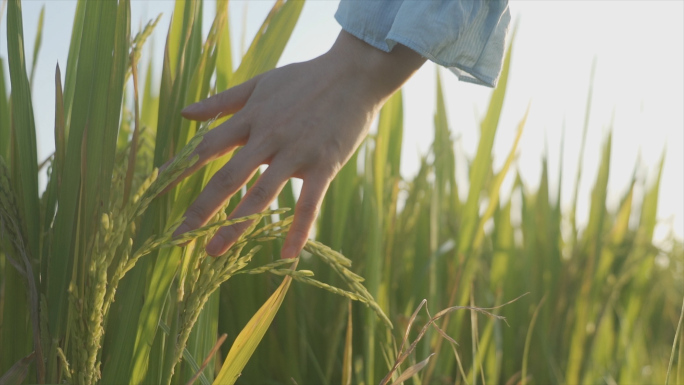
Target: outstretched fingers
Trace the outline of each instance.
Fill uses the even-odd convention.
[[[229,219],[234,219],[258,213],[268,208],[278,195],[286,184],[291,172],[281,161],[272,163],[249,190],[232,213],[230,214]],[[207,253],[212,256],[219,256],[226,252],[230,246],[234,244],[253,221],[247,221],[221,228],[215,235],[208,244],[206,248]]]
[[[240,151],[224,166],[214,175],[197,198],[187,210],[184,222],[178,228],[173,234],[174,238],[188,231],[196,229],[206,224],[216,213],[252,176],[263,160],[256,156],[259,152],[250,147],[248,144]]]
[[[329,180],[321,178],[306,178],[296,205],[294,219],[285,241],[281,254],[281,258],[296,258],[305,245],[318,213],[324,196],[330,184]]]

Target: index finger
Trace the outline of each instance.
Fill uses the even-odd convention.
[[[182,116],[191,120],[204,121],[218,117],[221,117],[233,114],[243,108],[247,102],[262,75],[259,75],[247,81],[203,100],[190,105],[181,111]]]

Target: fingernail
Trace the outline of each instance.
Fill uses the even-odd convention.
[[[181,112],[181,114],[191,114],[197,112],[197,111],[199,108],[199,106],[195,103],[184,108]]]
[[[175,238],[189,231],[191,227],[184,222],[175,230],[172,236],[174,238]]]
[[[208,254],[213,255],[218,255],[222,250],[224,246],[222,239],[218,237],[214,237],[209,243],[206,247],[206,250]]]

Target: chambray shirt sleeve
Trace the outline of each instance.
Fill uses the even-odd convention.
[[[371,45],[386,52],[390,52],[396,44],[401,44],[415,51],[424,57],[453,71],[460,80],[491,87],[496,87],[502,68],[505,44],[511,18],[507,0],[341,0],[335,18],[344,30]]]

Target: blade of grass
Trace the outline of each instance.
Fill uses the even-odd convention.
[[[7,95],[7,87],[5,79],[5,64],[3,58],[0,57],[0,156],[7,162],[9,162],[11,138],[10,125],[10,107]]]
[[[2,313],[2,328],[0,328],[0,373],[4,373],[12,367],[13,363],[18,361],[25,357],[28,352],[32,351],[30,335],[31,331],[27,321],[29,312],[27,296],[25,294],[26,286],[24,282],[24,278],[10,263],[8,254],[9,246],[2,245],[4,256],[5,267],[3,273],[2,281],[5,293],[18,293],[18,295],[4,295],[0,310]],[[9,243],[8,237],[0,230],[0,242]]]
[[[120,113],[122,105],[125,75],[129,66],[130,21],[131,17],[130,0],[120,0],[116,15],[116,27],[114,31],[112,54],[107,56],[113,61],[110,73],[106,74],[108,80],[103,138],[101,157],[100,179],[102,182],[100,188],[102,201],[109,202],[110,186],[108,182],[111,178],[115,160],[117,132],[119,127]]]
[[[191,385],[201,376],[203,371],[207,366],[212,358],[226,339],[228,334],[223,333],[211,350],[210,350],[198,371],[196,372],[186,384],[187,385]]]
[[[348,301],[348,315],[344,349],[343,357],[342,372],[341,385],[351,385],[352,377],[353,370],[352,369],[353,350],[352,339],[353,327],[352,314],[352,310],[351,301]]]
[[[30,251],[27,246],[24,221],[18,211],[16,195],[12,188],[7,169],[4,163],[0,158],[0,192],[2,196],[0,202],[0,236],[4,237],[9,235],[9,243],[5,243],[6,258],[23,277],[24,285],[18,292],[27,291],[31,327],[31,333],[33,337],[33,349],[38,361],[36,365],[37,379],[39,383],[45,383],[45,370],[43,352],[41,345],[41,336],[39,322],[38,290],[35,282]],[[7,343],[13,340],[6,338]],[[19,317],[25,314],[19,313]]]
[[[79,64],[79,54],[81,49],[85,18],[86,4],[86,0],[78,0],[75,13],[67,61],[65,82],[64,89],[64,100],[66,119],[66,134],[68,138],[72,111],[72,105],[76,88],[76,83]]]
[[[230,28],[230,23],[226,22],[219,32],[220,36],[217,55],[216,78],[216,87],[219,92],[228,88],[233,72],[232,47]],[[227,0],[219,0],[219,5],[217,5],[217,12],[225,12],[227,20],[229,20],[228,13]],[[222,5],[225,1],[226,5]]]
[[[134,119],[134,130],[131,140],[130,149],[128,157],[128,166],[125,179],[123,195],[122,207],[126,206],[130,193],[132,185],[138,146],[140,131],[140,119],[138,83],[137,68],[137,63],[134,55],[130,55],[131,65],[133,84]]]
[[[592,102],[594,78],[595,74],[597,59],[595,57],[592,63],[589,87],[586,106],[583,129],[578,161],[577,171],[575,180],[573,197],[570,214],[570,223],[572,227],[573,234],[572,245],[575,245],[577,238],[576,211],[579,187],[582,172],[583,158],[590,116]]]
[[[540,309],[544,302],[547,296],[544,296],[535,309],[527,333],[523,353],[523,360],[521,380],[521,385],[526,385],[527,381],[527,375],[529,352],[529,348],[531,344],[532,332],[534,328]]]
[[[63,171],[63,167],[65,159],[66,146],[65,121],[65,115],[61,77],[61,72],[58,64],[56,67],[55,80],[55,126],[54,130],[55,140],[55,156],[53,164],[53,172],[58,185],[60,184]],[[50,215],[50,221],[52,218]]]
[[[23,219],[26,232],[26,247],[28,255],[40,255],[40,209],[38,191],[38,171],[35,127],[30,85],[28,79],[25,58],[21,3],[17,0],[12,0],[8,2],[7,27],[7,38],[9,61],[10,82],[12,91],[11,113],[12,157],[11,161],[14,189],[16,193],[18,215]],[[32,307],[27,302],[26,297],[20,296],[15,304],[18,313],[7,318],[14,319],[19,323],[23,322],[25,326],[7,330],[6,333],[17,333],[17,331],[24,330],[23,338],[14,339],[4,338],[5,341],[16,341],[16,348],[7,347],[13,351],[13,355],[8,362],[15,362],[21,356],[25,355],[26,351],[20,352],[24,344],[28,345],[30,341],[30,331],[25,317],[22,321],[22,315],[27,314]],[[20,277],[14,273],[14,285],[8,285],[14,292],[22,293],[26,290]],[[44,381],[44,372],[40,369],[38,381]],[[13,275],[9,268],[5,272]]]
[[[402,384],[402,383],[415,375],[427,365],[430,359],[436,353],[432,353],[428,357],[416,364],[406,369],[391,385],[398,385]]]
[[[367,246],[366,256],[367,264],[364,274],[367,278],[366,287],[372,296],[377,297],[380,286],[382,262],[382,214],[378,208],[377,195],[370,193],[363,198],[362,210],[367,228],[366,240]],[[375,383],[376,358],[378,342],[377,321],[375,314],[367,311],[365,315],[364,354],[365,383]],[[366,146],[365,163],[365,171],[363,187],[366,192],[374,191],[374,176],[372,170],[372,159],[373,153]]]
[[[202,385],[206,385],[211,384],[208,380],[204,374],[200,369],[200,366],[196,362],[193,356],[185,348],[183,354],[183,358],[189,365],[192,369],[200,374],[199,379]],[[171,335],[171,330],[165,323],[160,323],[159,328],[167,335]]]
[[[684,333],[680,333],[678,360],[676,378],[677,383],[682,383],[684,380]],[[681,320],[681,314],[680,316],[680,322]]]
[[[278,288],[262,306],[243,329],[237,337],[230,350],[222,366],[221,370],[212,384],[219,385],[233,385],[237,379],[271,324],[290,286],[292,280],[292,276],[286,276]],[[291,268],[296,269],[296,264]]]
[[[19,360],[0,378],[0,385],[5,385],[22,384],[27,375],[30,364],[34,361],[35,355],[36,354],[32,353],[27,356]]]
[[[78,236],[82,245],[77,256],[81,265],[89,266],[90,260],[91,239],[94,239],[95,230],[103,209],[99,203],[101,199],[108,202],[106,193],[109,189],[111,177],[104,176],[102,169],[108,164],[112,164],[113,160],[107,159],[107,148],[115,146],[116,140],[105,143],[107,124],[107,111],[109,102],[116,105],[115,100],[109,100],[109,94],[122,92],[113,88],[109,89],[111,73],[118,58],[112,56],[117,25],[116,18],[111,16],[117,14],[117,2],[103,2],[96,17],[100,19],[98,26],[98,37],[95,54],[95,66],[91,86],[90,105],[86,112],[87,138],[85,149],[85,157],[80,160],[85,164],[85,173],[81,175],[81,181],[83,188],[83,194],[81,198],[82,206],[80,217],[81,224]],[[84,277],[79,279],[79,285],[84,285]],[[117,107],[117,119],[119,111]]]
[[[16,193],[21,215],[25,222],[27,233],[28,248],[32,255],[38,255],[40,240],[40,209],[38,195],[38,166],[34,118],[30,87],[28,80],[25,59],[21,4],[18,0],[10,0],[8,4],[7,27],[8,53],[10,58],[9,64],[12,89],[12,101],[11,105],[14,130],[15,147],[13,166],[16,167],[17,173],[13,173],[13,179],[16,186]]]
[[[78,257],[75,253],[76,245],[84,244],[76,231],[78,224],[77,210],[79,206],[81,185],[82,149],[84,145],[85,128],[87,124],[91,100],[91,93],[96,64],[99,26],[102,2],[92,2],[85,5],[85,20],[78,58],[78,71],[74,73],[75,80],[67,79],[67,88],[70,81],[75,81],[74,92],[74,109],[67,130],[68,134],[66,154],[61,184],[69,187],[60,190],[59,209],[55,218],[53,250],[49,268],[50,274],[48,281],[49,327],[54,337],[58,339],[65,338],[66,328],[68,287],[74,264],[78,265]],[[64,351],[69,357],[69,351]]]
[[[586,235],[584,247],[586,258],[582,267],[584,272],[579,294],[575,302],[575,315],[573,331],[570,343],[570,348],[566,373],[566,383],[581,383],[586,353],[587,324],[593,315],[590,311],[590,298],[594,275],[595,264],[602,247],[602,237],[605,214],[605,205],[610,166],[612,135],[609,134],[602,152],[602,157],[596,182],[592,194],[589,222],[585,231]]]
[[[491,187],[488,205],[487,209],[480,219],[478,224],[476,236],[473,242],[473,248],[479,248],[484,238],[484,225],[492,216],[494,212],[499,206],[499,195],[501,186],[508,171],[515,158],[516,153],[529,112],[529,104],[527,110],[527,111],[519,124],[515,139],[504,165],[497,175]]]
[[[34,45],[32,63],[30,75],[30,79],[29,83],[32,89],[33,83],[34,85],[35,71],[37,62],[41,46],[42,40],[43,29],[45,12],[45,6],[43,5],[40,12],[37,27],[36,35]]]
[[[684,319],[684,300],[682,301],[682,307],[678,323],[676,330],[669,361],[666,376],[665,385],[669,384],[670,375],[676,351],[677,341],[681,332],[682,327],[682,323]],[[678,360],[681,364],[682,358],[681,353]],[[681,344],[680,346],[680,352],[681,350]]]
[[[115,309],[112,315],[114,321],[108,336],[112,354],[108,365],[104,367],[103,381],[114,383],[132,383],[131,377],[136,359],[136,351],[139,329],[144,322],[142,318],[138,318],[137,322],[124,322],[128,318],[127,313],[132,306],[135,314],[143,310],[144,299],[150,301],[150,296],[146,291],[151,279],[151,274],[161,274],[154,266],[159,253],[155,252],[140,262],[119,286],[118,300],[114,303]],[[153,166],[160,166],[173,155],[173,137],[180,126],[179,101],[185,90],[185,77],[171,71],[171,63],[170,50],[178,47],[181,43],[175,40],[171,45],[172,35],[180,33],[173,28],[182,28],[185,17],[185,6],[191,6],[190,2],[177,1],[165,47],[159,96],[158,125],[155,140]],[[135,239],[134,247],[140,247],[147,238],[162,231],[166,221],[170,199],[168,194],[153,201],[149,209],[142,218],[142,230]],[[139,360],[145,359],[138,364],[145,368],[149,348],[153,345],[154,332],[145,347],[139,349],[148,349]],[[141,370],[136,376],[141,382],[145,377],[145,370]],[[189,35],[190,25],[186,25],[183,35]],[[157,325],[146,324],[146,326],[156,332]],[[168,257],[169,249],[162,253],[164,257]],[[161,288],[164,298],[168,291]],[[173,60],[177,61],[177,52],[176,53]],[[145,297],[139,294],[145,292]],[[126,307],[121,306],[125,303]]]
[[[487,113],[481,124],[478,148],[470,170],[470,183],[468,197],[463,210],[462,227],[459,238],[458,249],[459,254],[469,255],[472,247],[473,240],[476,234],[476,226],[478,222],[478,216],[480,194],[485,184],[485,179],[491,166],[491,153],[506,92],[512,51],[515,38],[515,30],[505,57],[502,71],[498,85],[491,97]],[[468,298],[467,290],[463,290],[462,298]],[[467,284],[469,279],[462,281]]]
[[[381,213],[385,213],[383,206],[385,199],[385,186],[389,176],[392,176],[390,168],[397,170],[398,165],[393,165],[393,161],[399,163],[396,157],[396,145],[391,149],[390,144],[396,134],[400,135],[403,130],[403,114],[402,95],[401,90],[393,95],[385,104],[381,110],[378,125],[378,130],[374,142],[375,146],[374,151],[373,166],[375,198],[378,203],[378,209]]]

